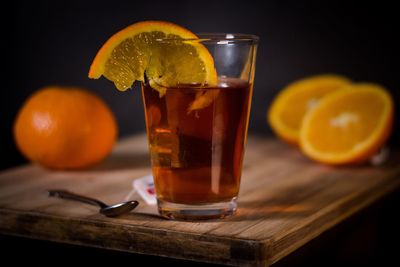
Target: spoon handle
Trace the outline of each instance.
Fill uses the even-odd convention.
[[[86,203],[92,205],[99,206],[100,208],[104,208],[108,206],[104,203],[98,200],[88,197],[83,196],[64,190],[48,190],[49,196],[51,197],[55,197],[72,200],[81,202]]]

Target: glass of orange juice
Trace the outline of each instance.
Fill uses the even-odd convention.
[[[212,57],[217,76],[214,84],[201,84],[197,82],[191,82],[190,77],[184,77],[183,81],[171,86],[154,88],[146,78],[142,85],[142,90],[150,154],[159,212],[163,217],[188,220],[222,218],[235,214],[237,207],[237,198],[239,192],[245,143],[246,139],[254,78],[258,37],[253,35],[237,34],[198,34],[199,39],[180,40],[180,43],[206,47]],[[159,49],[157,57],[170,57],[168,46],[176,45],[172,39],[158,38],[158,46],[166,49]],[[185,62],[185,68],[190,68],[190,62]],[[182,46],[182,52],[186,46]]]

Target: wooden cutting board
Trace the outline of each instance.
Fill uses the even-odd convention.
[[[247,146],[239,202],[238,215],[228,219],[200,222],[169,221],[158,217],[154,206],[145,205],[143,201],[135,212],[116,218],[108,218],[98,214],[98,208],[75,202],[47,197],[46,189],[64,189],[101,199],[108,203],[116,203],[124,200],[131,190],[132,180],[150,173],[146,139],[144,134],[125,139],[119,143],[111,157],[100,165],[92,169],[83,171],[49,171],[33,165],[24,166],[0,173],[0,233],[16,235],[80,245],[223,264],[250,266],[266,266],[275,262],[357,211],[400,186],[400,152],[392,151],[389,161],[379,167],[372,166],[335,168],[314,163],[303,156],[296,150],[281,143],[276,140],[258,136],[250,136]]]

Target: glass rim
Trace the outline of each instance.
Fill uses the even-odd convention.
[[[168,41],[175,41],[179,40],[182,41],[206,43],[224,44],[241,43],[246,43],[257,44],[260,38],[256,35],[251,34],[235,33],[196,33],[197,38],[157,38],[156,40],[161,42]]]

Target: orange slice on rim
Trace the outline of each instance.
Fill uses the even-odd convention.
[[[124,91],[131,87],[135,81],[144,81],[146,75],[151,87],[159,91],[161,96],[165,91],[167,87],[182,84],[194,84],[208,85],[212,86],[217,84],[217,74],[214,65],[213,59],[206,47],[195,39],[199,38],[187,29],[172,23],[160,21],[146,21],[133,24],[118,32],[108,39],[98,52],[90,67],[89,78],[97,79],[104,76],[115,84],[117,89]],[[190,39],[193,41],[186,41]]]

